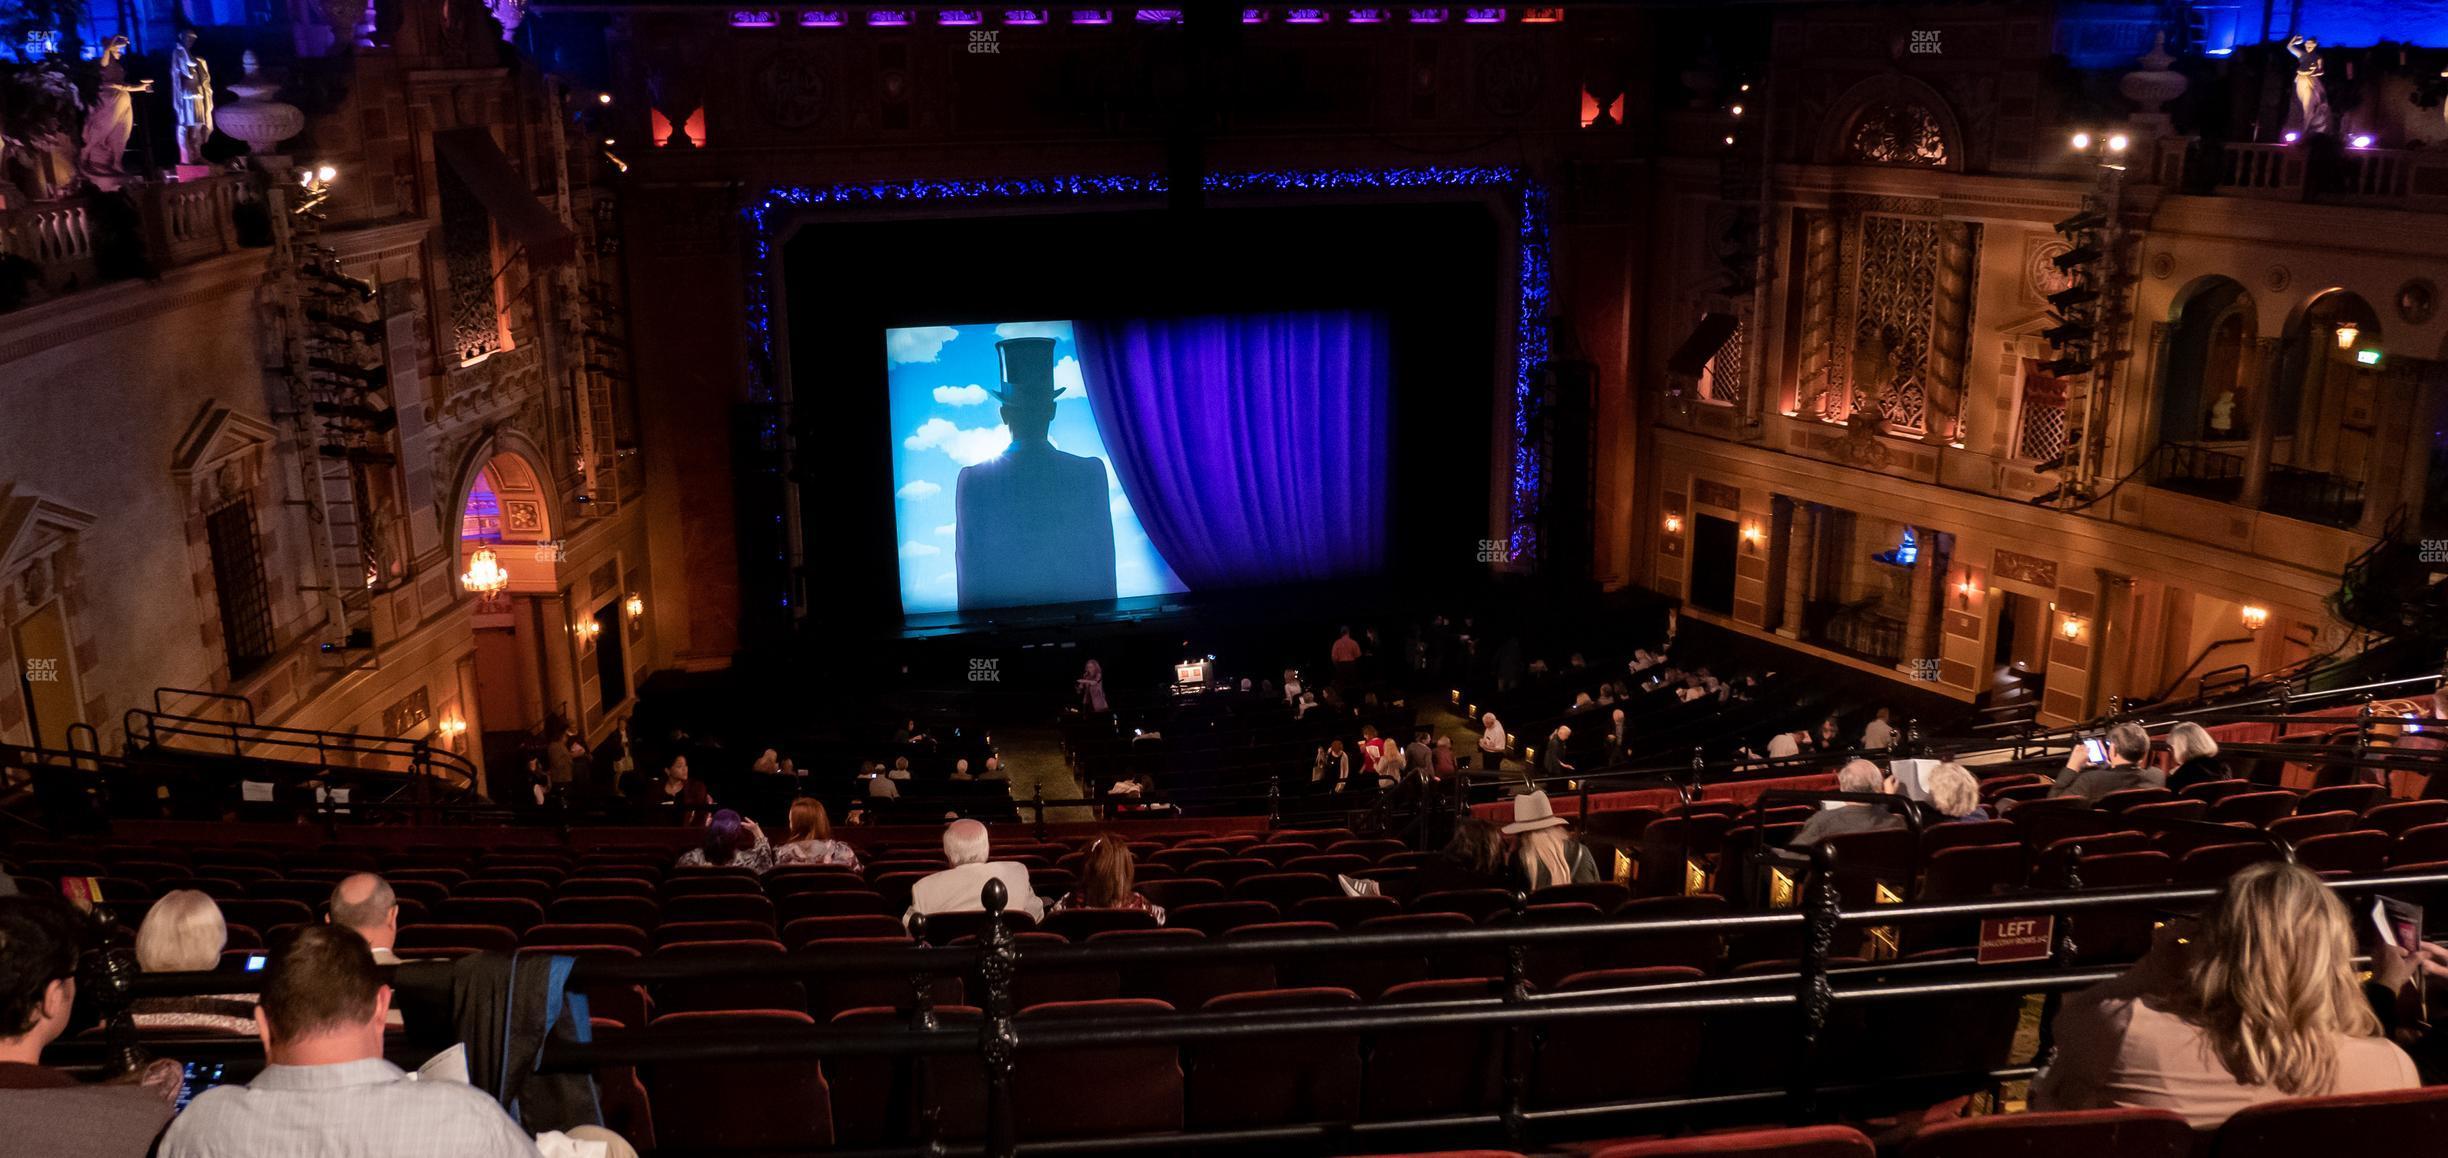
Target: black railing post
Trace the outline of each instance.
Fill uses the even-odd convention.
[[[1267,798],[1268,809],[1267,820],[1267,829],[1271,832],[1281,827],[1282,813],[1282,776],[1279,769],[1270,776]]]
[[[1820,1047],[1832,1005],[1833,993],[1828,961],[1833,954],[1840,907],[1835,875],[1837,864],[1833,847],[1823,843],[1811,849],[1811,883],[1804,895],[1806,931],[1797,973],[1801,1037],[1789,1083],[1794,1121],[1808,1121],[1814,1110]]]
[[[942,1158],[946,1151],[941,1135],[941,1108],[930,1087],[931,1059],[924,1056],[913,1056],[905,1060],[912,1068],[910,1085],[912,1104],[918,1111],[917,1144],[923,1158]],[[912,973],[911,1029],[921,1033],[937,1030],[940,1023],[933,1004],[936,975],[923,967]],[[923,944],[924,914],[915,914],[911,920],[918,943]]]
[[[92,993],[95,1005],[103,1020],[108,1072],[112,1075],[133,1074],[143,1069],[151,1056],[139,1045],[132,1013],[132,983],[142,971],[115,917],[106,906],[89,915],[98,949],[81,962],[81,984]]]
[[[2060,913],[2053,922],[2050,955],[2051,968],[2061,971],[2072,968],[2079,948],[2075,938],[2074,918]],[[2053,1026],[2062,1002],[2062,993],[2053,989],[2044,995],[2038,1028],[2037,1050],[2034,1055],[2037,1064],[2045,1065],[2050,1059],[2053,1048]],[[2083,887],[2079,867],[2082,845],[2076,842],[2065,847],[2061,888],[2078,892]]]
[[[1590,777],[1584,774],[1577,781],[1577,813],[1574,819],[1574,823],[1587,828],[1591,811],[1590,800]]]
[[[1001,880],[988,880],[980,899],[988,919],[981,943],[980,978],[984,993],[981,1045],[986,1085],[986,1158],[1011,1158],[1017,1146],[1012,1088],[1017,1042],[1013,1021],[1014,989],[1017,956],[1015,939],[1003,916],[1009,893]]]
[[[1041,777],[1033,789],[1033,804],[1035,812],[1035,822],[1034,827],[1035,839],[1041,842],[1047,839],[1048,832],[1046,823],[1044,785]]]
[[[1526,1107],[1527,1079],[1533,1031],[1525,1025],[1515,1024],[1508,1027],[1505,1057],[1503,1123],[1508,1141],[1516,1150],[1524,1147],[1527,1133]],[[1527,943],[1517,938],[1506,942],[1504,1003],[1510,1006],[1518,1006],[1529,999],[1530,983],[1527,974]],[[1518,931],[1527,927],[1527,895],[1516,889],[1510,896],[1513,928]]]

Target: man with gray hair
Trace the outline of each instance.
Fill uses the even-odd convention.
[[[1834,836],[1900,827],[1905,822],[1898,813],[1882,805],[1852,801],[1832,801],[1824,804],[1821,810],[1808,820],[1789,844],[1794,849],[1807,850]],[[1845,793],[1879,793],[1887,791],[1885,774],[1871,761],[1856,758],[1845,763],[1836,774],[1836,790]]]
[[[946,826],[942,841],[947,862],[951,867],[918,880],[911,889],[912,903],[905,918],[921,913],[973,912],[982,910],[981,892],[988,880],[1003,880],[1007,890],[1006,913],[1024,912],[1033,920],[1043,920],[1045,904],[1033,891],[1026,866],[1015,862],[989,862],[990,844],[987,827],[977,820],[959,819]]]
[[[2084,745],[2078,743],[2070,754],[2066,765],[2057,778],[2051,796],[2076,796],[2095,806],[2109,793],[2136,788],[2166,787],[2166,775],[2163,770],[2142,764],[2149,754],[2150,737],[2141,725],[2129,721],[2115,725],[2104,735],[2108,758],[2105,764],[2090,764]]]
[[[328,903],[328,919],[331,924],[357,933],[368,943],[378,966],[400,965],[401,960],[394,952],[398,919],[398,904],[394,890],[383,877],[374,873],[358,873],[345,878],[334,887]]]

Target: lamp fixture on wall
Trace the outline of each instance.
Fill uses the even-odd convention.
[[[1957,585],[1957,593],[1959,597],[1959,606],[1968,607],[1970,600],[1981,590],[1976,582],[1967,571],[1965,576]]]
[[[2269,614],[2266,608],[2246,604],[2240,611],[2241,620],[2248,631],[2258,632],[2267,624]]]
[[[456,747],[460,739],[468,729],[468,725],[464,718],[455,713],[441,718],[436,725],[436,736],[447,746]]]
[[[1669,513],[1664,518],[1663,525],[1666,533],[1670,535],[1680,535],[1684,526],[1680,515]]]
[[[2346,322],[2338,325],[2335,330],[2335,338],[2338,348],[2342,350],[2352,348],[2360,336],[2360,329],[2358,325],[2352,322]]]
[[[592,641],[600,635],[602,630],[601,624],[596,620],[590,618],[575,622],[572,627],[573,633],[583,641]]]
[[[623,604],[624,610],[628,618],[633,621],[642,617],[645,612],[645,602],[641,594],[633,593],[628,594]]]
[[[1740,533],[1742,539],[1747,547],[1756,549],[1762,540],[1763,532],[1757,523],[1744,523]]]
[[[2084,627],[2082,619],[2077,615],[2067,614],[2061,619],[2060,630],[2063,637],[2069,641],[2079,639],[2083,632]]]

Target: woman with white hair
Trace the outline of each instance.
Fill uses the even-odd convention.
[[[205,972],[219,968],[227,938],[227,926],[215,900],[199,890],[179,889],[167,893],[151,907],[136,934],[134,948],[138,964],[146,973]],[[190,997],[140,998],[130,1005],[134,1023],[138,1029],[196,1030],[253,1036],[257,1033],[254,996],[233,994]]]
[[[2182,921],[2163,927],[2150,952],[2126,974],[2068,998],[2055,1023],[2056,1057],[2034,1083],[2031,1109],[2168,1108],[2184,1115],[2196,1129],[2210,1130],[2244,1107],[2280,1099],[2407,1089],[2422,1085],[2412,1059],[2383,1035],[2355,966],[2355,934],[2345,905],[2308,869],[2276,861],[2247,866],[2230,878],[2195,928]]]
[[[1941,823],[1963,821],[1985,821],[1991,818],[1981,803],[1979,782],[1963,765],[1950,761],[1937,764],[1924,776],[1923,785],[1931,805],[1945,820]]]
[[[2219,757],[2219,745],[2201,725],[2189,721],[2176,724],[2168,734],[2167,740],[2174,765],[2167,778],[2167,785],[2171,790],[2180,791],[2193,784],[2232,778],[2232,773]]]

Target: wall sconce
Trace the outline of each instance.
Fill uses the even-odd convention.
[[[2351,322],[2339,324],[2335,331],[2335,338],[2338,348],[2342,350],[2352,348],[2360,336],[2359,326]]]
[[[1462,692],[1458,689],[1451,690],[1451,702],[1458,706],[1462,704]]]
[[[2061,635],[2066,639],[2070,641],[2079,639],[2083,632],[2083,622],[2080,617],[2068,613],[2061,621],[2060,627]]]
[[[2268,610],[2262,607],[2248,605],[2241,608],[2240,614],[2242,622],[2248,631],[2257,632],[2265,626],[2268,620]]]
[[[1683,523],[1680,515],[1670,513],[1665,516],[1663,524],[1665,532],[1670,535],[1678,535],[1682,533]]]
[[[1761,528],[1755,523],[1744,523],[1740,533],[1742,539],[1747,547],[1756,548],[1760,543],[1763,536]]]
[[[438,720],[436,727],[436,735],[447,746],[456,747],[460,739],[466,732],[468,728],[467,722],[456,713]]]
[[[1956,586],[1960,606],[1968,608],[1969,602],[1980,590],[1979,585],[1968,573]]]
[[[572,629],[574,634],[583,641],[592,641],[600,635],[602,628],[599,622],[591,618],[575,622]]]
[[[645,603],[641,594],[631,593],[626,598],[623,605],[625,613],[630,620],[634,621],[642,617],[645,612]]]

